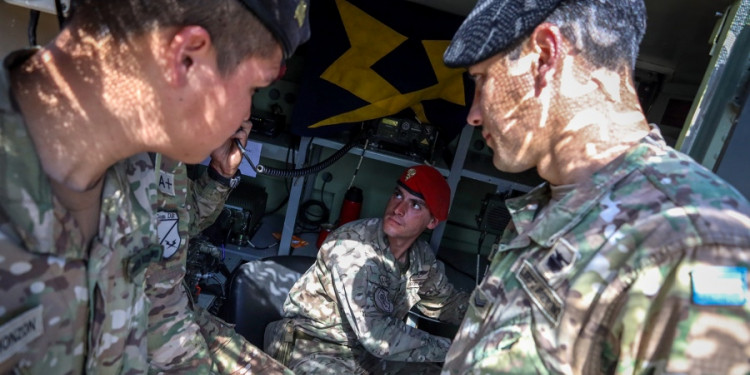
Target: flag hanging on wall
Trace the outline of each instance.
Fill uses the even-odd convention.
[[[443,64],[442,57],[453,35],[462,22],[462,17],[403,0],[313,0],[310,9],[312,35],[305,47],[304,65],[298,93],[291,120],[291,133],[306,136],[327,136],[339,133],[353,124],[392,115],[408,113],[422,123],[428,123],[438,127],[444,142],[458,134],[465,123],[473,91],[473,85],[465,69],[450,69]]]

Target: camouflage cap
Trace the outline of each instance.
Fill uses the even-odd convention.
[[[450,67],[466,67],[484,60],[501,51],[522,37],[528,34],[550,14],[562,0],[480,0],[464,21],[455,34],[443,57],[445,64]]]
[[[307,41],[310,37],[309,14],[309,5],[308,0],[239,0],[251,11],[255,14],[281,44],[284,54],[284,59],[288,59],[293,54],[297,47]]]
[[[440,221],[446,220],[448,215],[451,191],[449,186],[445,179],[439,171],[432,167],[427,165],[417,165],[405,169],[397,182],[399,186],[405,189],[411,194],[423,199],[433,216]]]

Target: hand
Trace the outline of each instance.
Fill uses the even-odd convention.
[[[241,152],[235,143],[234,139],[239,139],[243,146],[245,146],[253,124],[248,120],[243,122],[240,128],[230,138],[226,140],[224,144],[211,153],[211,157],[210,166],[222,175],[228,178],[233,177],[238,169],[243,157]]]

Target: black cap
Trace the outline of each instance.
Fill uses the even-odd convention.
[[[450,67],[466,67],[484,60],[503,50],[522,37],[531,33],[534,28],[547,18],[562,0],[479,0],[474,8],[464,21],[455,34],[443,57],[446,65]]]
[[[280,43],[284,53],[284,59],[288,59],[293,54],[297,47],[307,41],[310,37],[309,14],[309,5],[308,0],[239,0],[258,17],[261,22],[266,26]]]

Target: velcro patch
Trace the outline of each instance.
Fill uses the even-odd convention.
[[[516,277],[533,302],[551,323],[555,327],[559,324],[564,306],[564,302],[533,266],[525,259],[517,272]]]
[[[160,244],[163,248],[163,258],[169,258],[178,250],[181,243],[181,239],[179,231],[179,218],[177,212],[159,211],[157,214],[157,219],[158,223],[157,228],[157,233],[159,238]]]
[[[27,350],[27,344],[31,342],[42,334],[44,330],[42,318],[42,304],[25,312],[1,326],[0,327],[0,364],[15,354]]]
[[[743,267],[717,266],[698,266],[691,273],[692,292],[693,303],[706,306],[741,306],[745,304],[747,300],[748,291],[747,268]]]
[[[175,196],[174,181],[174,174],[163,171],[159,172],[159,182],[158,187],[160,192],[171,196]]]

